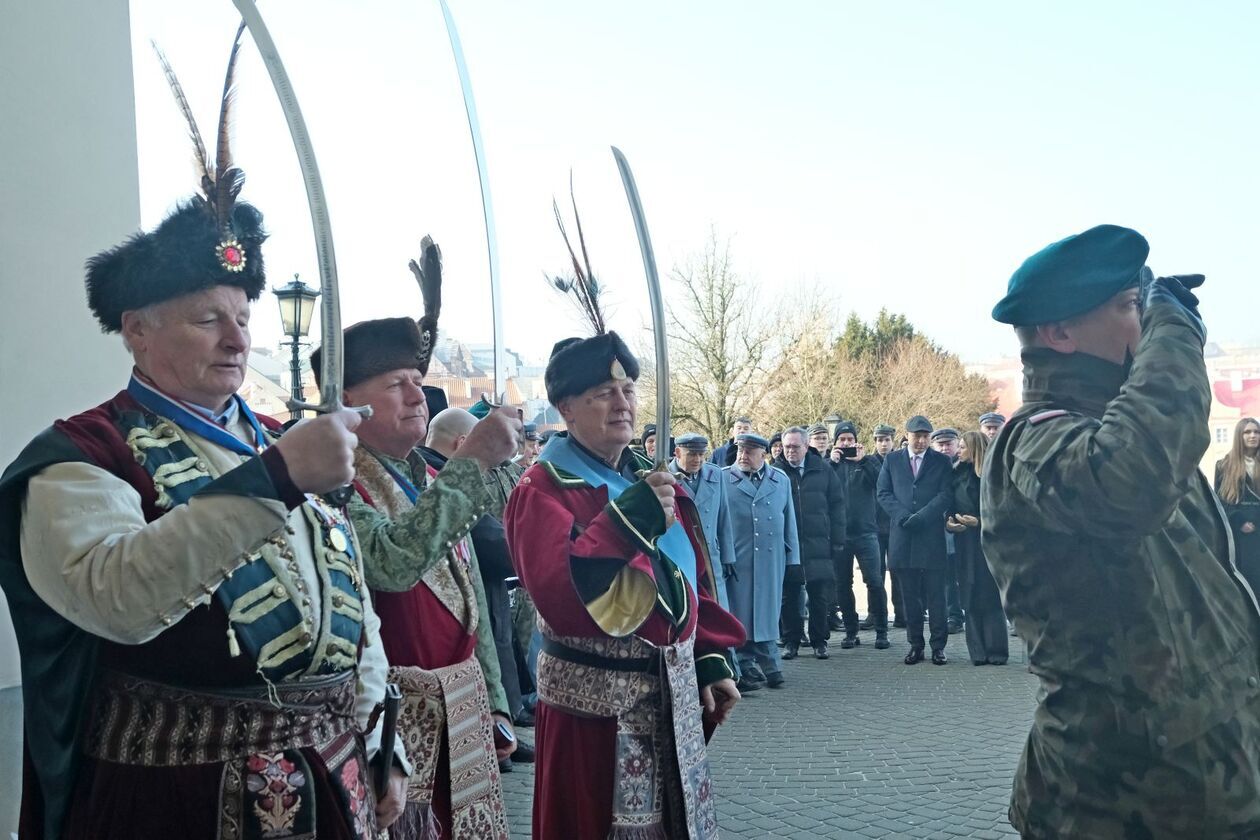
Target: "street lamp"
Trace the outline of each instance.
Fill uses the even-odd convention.
[[[836,435],[835,430],[842,421],[843,419],[838,413],[830,413],[823,420],[823,424],[827,427],[832,439],[834,439]]]
[[[306,286],[295,272],[292,282],[273,291],[279,301],[280,311],[284,334],[289,337],[292,349],[291,362],[291,393],[292,399],[299,402],[303,400],[303,391],[301,381],[299,350],[302,341],[308,334],[315,303],[320,293],[317,289]]]

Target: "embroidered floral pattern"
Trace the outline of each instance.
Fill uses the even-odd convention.
[[[247,765],[246,789],[254,795],[253,812],[260,824],[263,837],[279,837],[290,831],[303,804],[298,790],[306,785],[305,774],[281,753],[259,753],[248,757]]]
[[[368,819],[369,801],[369,793],[362,769],[357,756],[348,759],[341,767],[339,773],[341,784],[349,799],[349,806],[356,836],[367,839],[374,828]]]

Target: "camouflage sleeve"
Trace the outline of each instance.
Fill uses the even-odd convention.
[[[444,560],[453,544],[467,535],[490,504],[478,464],[471,459],[452,458],[419,496],[414,507],[395,520],[365,502],[356,495],[349,504],[349,513],[364,554],[365,576],[370,587],[381,591],[400,592],[409,590],[433,567]]]
[[[491,711],[511,717],[505,691],[502,684],[502,677],[494,638],[490,613],[475,550],[470,545],[470,580],[475,590],[478,613],[476,636],[475,653],[483,672]]]
[[[1119,395],[1108,404],[1101,420],[1069,414],[1039,423],[1025,422],[1011,452],[1009,467],[1013,486],[1044,513],[1044,525],[1069,534],[1083,534],[1108,539],[1148,535],[1160,529],[1184,494],[1197,482],[1198,462],[1209,445],[1208,418],[1210,395],[1201,342],[1187,315],[1174,306],[1157,304],[1145,312],[1142,337],[1135,353],[1130,374]]]

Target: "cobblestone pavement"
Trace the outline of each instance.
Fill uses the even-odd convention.
[[[962,634],[949,637],[950,664],[904,666],[904,631],[892,631],[893,648],[875,651],[873,633],[863,632],[860,648],[841,651],[834,637],[830,660],[818,661],[810,654],[785,664],[786,686],[780,690],[762,689],[747,696],[737,708],[732,722],[720,729],[709,748],[723,837],[859,838],[999,838],[1016,836],[1006,819],[1011,780],[1032,719],[1037,680],[1026,672],[1022,645],[1013,637],[1010,665],[974,667],[968,659]],[[533,769],[519,764],[503,781],[514,837],[528,837]],[[523,737],[532,742],[533,730],[522,730]]]

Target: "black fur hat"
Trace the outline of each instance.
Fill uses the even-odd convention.
[[[416,320],[405,317],[395,317],[360,322],[344,330],[343,337],[344,346],[343,387],[349,388],[380,374],[402,368],[415,368],[423,374],[427,373],[430,353]],[[321,351],[318,347],[311,354],[310,361],[317,383],[322,385],[320,367]]]
[[[232,212],[230,237],[221,232],[214,211],[202,196],[194,196],[180,204],[154,231],[135,234],[123,244],[92,257],[87,263],[86,283],[89,306],[105,332],[120,332],[122,313],[220,285],[233,285],[242,288],[251,302],[258,299],[266,283],[261,246],[266,237],[262,224],[262,214],[250,204],[237,201]],[[238,247],[240,253],[222,256],[222,250]]]
[[[614,330],[588,338],[572,337],[555,343],[545,373],[545,385],[549,402],[554,406],[563,398],[576,395],[610,379],[639,379],[640,363]]]

